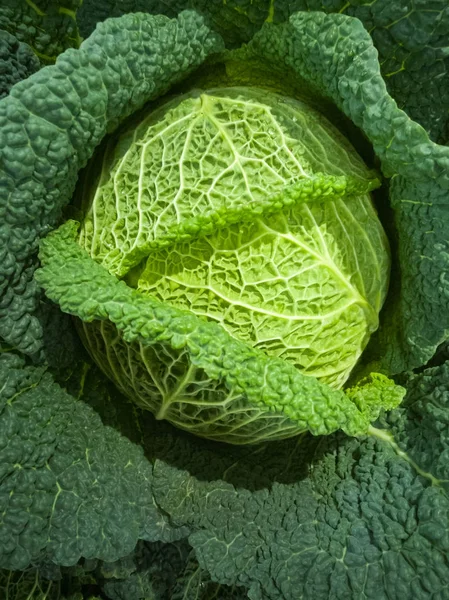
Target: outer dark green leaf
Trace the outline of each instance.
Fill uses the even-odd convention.
[[[116,17],[132,12],[142,11],[152,14],[161,14],[171,17],[175,16],[182,10],[191,8],[204,15],[211,27],[223,36],[229,46],[238,46],[244,42],[248,41],[261,26],[267,17],[272,14],[271,0],[222,0],[85,0],[78,14],[78,20],[81,34],[86,37],[91,34],[97,23],[109,17]]]
[[[76,12],[83,0],[2,0],[0,7],[0,28],[5,30],[14,35],[22,42],[26,43],[31,47],[38,58],[45,64],[54,62],[59,54],[68,48],[79,46],[80,41],[76,20]]]
[[[449,517],[449,439],[447,435],[449,407],[447,388],[449,369],[447,365],[410,379],[406,407],[394,411],[382,421],[381,439],[369,438],[359,441],[337,437],[318,440],[307,436],[257,449],[227,453],[221,449],[193,448],[180,439],[167,456],[156,464],[154,490],[159,505],[184,522],[188,513],[195,531],[189,539],[195,550],[201,567],[211,573],[212,579],[227,584],[239,583],[248,586],[251,599],[306,600],[357,600],[361,598],[377,600],[422,600],[446,598],[449,573],[449,537],[447,525]],[[389,434],[395,437],[401,457],[387,441]],[[177,465],[176,473],[169,463],[175,460]],[[167,479],[174,484],[167,488]]]
[[[446,584],[449,573],[449,537],[446,529],[449,516],[448,482],[449,478],[449,440],[447,436],[449,397],[446,390],[449,379],[449,366],[445,365],[410,378],[408,396],[404,407],[392,412],[380,422],[382,439],[371,437],[358,441],[341,437],[315,438],[308,436],[255,448],[236,448],[197,440],[154,422],[148,413],[141,413],[139,418],[141,442],[155,465],[153,491],[158,505],[170,515],[173,523],[189,523],[194,532],[189,538],[198,556],[202,570],[209,571],[213,580],[229,585],[238,583],[249,588],[249,598],[289,600],[327,600],[332,597],[341,600],[422,600],[446,598]],[[190,573],[193,583],[203,576],[193,564]],[[398,445],[396,449],[386,440],[392,434]]]
[[[81,557],[114,560],[132,551],[138,539],[169,539],[178,535],[159,512],[151,497],[152,470],[139,447],[135,446],[112,429],[103,426],[99,417],[85,404],[69,395],[56,384],[44,368],[26,367],[23,360],[13,354],[0,354],[0,566],[7,569],[21,569],[43,557],[60,565],[74,565]],[[83,386],[83,371],[78,374]]]
[[[297,11],[323,11],[327,13],[343,13],[360,19],[378,51],[382,74],[386,81],[388,90],[399,106],[407,112],[410,117],[425,127],[434,141],[445,144],[449,139],[448,113],[449,109],[449,54],[447,48],[447,33],[449,29],[449,7],[446,0],[415,0],[412,4],[407,0],[293,0],[183,0],[84,0],[79,15],[79,25],[84,36],[89,35],[97,23],[110,16],[119,16],[128,12],[139,11],[172,16],[184,8],[193,7],[209,18],[213,28],[221,34],[229,45],[234,47],[250,40],[265,21],[281,22]]]
[[[183,572],[191,549],[185,541],[180,543],[172,544],[155,543],[151,544],[139,544],[132,556],[134,567],[132,572],[126,575],[114,570],[114,565],[108,566],[113,569],[108,572],[103,566],[103,571],[107,578],[103,584],[103,590],[109,600],[169,600],[172,596],[172,591],[178,578]],[[119,567],[120,563],[115,566]]]
[[[449,516],[448,482],[449,478],[448,395],[449,365],[444,365],[408,379],[409,392],[404,406],[382,419],[378,436],[355,441],[342,437],[315,438],[305,435],[298,438],[257,447],[237,448],[195,439],[154,421],[149,413],[139,413],[139,426],[134,432],[154,465],[153,493],[157,503],[170,517],[173,524],[188,524],[193,532],[189,538],[201,565],[200,572],[193,562],[185,574],[194,589],[197,582],[207,583],[209,572],[213,579],[229,586],[238,583],[249,589],[249,598],[289,600],[358,600],[364,598],[375,600],[422,600],[446,598],[446,583],[449,576],[449,537],[446,529]],[[182,599],[186,589],[184,575],[179,578]],[[217,598],[225,598],[230,588],[225,588]],[[110,412],[105,404],[102,412]]]
[[[405,0],[286,0],[275,1],[274,21],[284,20],[296,10],[339,12],[360,19],[369,33],[378,52],[382,75],[386,82],[388,91],[398,104],[399,108],[405,110],[411,118],[424,126],[434,141],[443,144],[449,141],[448,117],[449,105],[449,54],[447,50],[447,32],[449,28],[449,6],[446,0],[416,0],[412,2]]]
[[[0,99],[8,95],[11,88],[18,82],[25,79],[38,70],[40,66],[39,61],[27,44],[18,41],[14,36],[3,30],[0,30]]]
[[[128,406],[98,400],[99,394],[94,391],[87,396],[108,423],[116,425],[144,447],[146,456],[154,464],[152,492],[157,504],[170,518],[171,526],[186,527],[192,532],[189,539],[200,562],[200,570],[193,564],[185,571],[192,584],[207,582],[208,575],[227,586],[239,584],[249,589],[249,598],[289,600],[327,600],[331,597],[341,600],[422,600],[446,598],[446,583],[449,576],[449,538],[447,526],[449,518],[449,416],[449,363],[407,379],[408,395],[402,407],[381,418],[376,434],[357,441],[337,436],[316,438],[306,435],[290,440],[254,447],[239,448],[194,438],[154,420],[149,412],[131,411]],[[96,390],[92,382],[98,378],[93,370],[85,379],[85,390]],[[182,575],[178,581],[182,591],[186,589]],[[228,586],[216,598],[226,597]],[[76,393],[77,385],[69,387]]]
[[[111,510],[132,519],[116,530],[115,558],[126,555],[123,532],[136,531],[136,513],[127,511],[129,496],[146,510],[155,503],[145,520],[148,537],[169,539],[188,536],[200,562],[200,572],[193,562],[178,578],[177,593],[189,600],[188,590],[211,579],[229,587],[238,583],[249,591],[249,598],[323,600],[357,600],[362,597],[375,600],[422,600],[446,598],[446,584],[449,577],[448,494],[449,466],[448,456],[449,368],[447,364],[409,378],[406,404],[383,418],[378,436],[355,441],[344,437],[314,438],[308,435],[259,447],[238,448],[196,439],[154,420],[149,413],[133,412],[129,405],[109,395],[96,369],[73,363],[73,376],[66,370],[66,388],[93,404],[106,423],[113,424],[143,446],[148,463],[137,449],[111,429],[103,427],[93,411],[49,381],[49,376],[33,368],[23,369],[20,360],[5,354],[7,380],[19,383],[4,388],[10,399],[4,407],[1,422],[8,432],[8,445],[0,433],[1,464],[5,466],[0,485],[1,511],[8,516],[0,531],[15,531],[15,536],[1,539],[2,559],[19,558],[33,545],[44,549],[49,538],[48,555],[60,560],[76,547],[71,529],[74,508],[83,533],[83,522],[94,528],[104,520],[105,539],[98,535],[77,538],[82,552],[103,556],[113,537]],[[36,468],[37,458],[53,467],[62,456],[70,466],[57,479],[64,491],[56,498],[54,469]],[[112,576],[124,581],[132,572],[123,562],[105,567],[93,581]],[[227,598],[230,589],[208,585],[195,588],[212,592],[208,598]],[[27,444],[14,445],[23,424],[27,424]],[[133,465],[121,469],[136,452],[140,457],[140,476]],[[86,448],[90,447],[89,460],[92,469],[87,469]],[[66,482],[82,483],[82,488],[69,487]],[[58,553],[54,542],[56,534],[61,547]],[[101,484],[92,484],[101,471]],[[11,483],[17,493],[10,497]]]

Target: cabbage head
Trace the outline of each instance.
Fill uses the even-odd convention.
[[[82,191],[83,220],[77,241],[94,259],[141,294],[219,325],[231,337],[271,357],[283,359],[302,372],[338,390],[345,384],[378,323],[378,316],[387,292],[390,264],[388,242],[369,192],[380,184],[348,141],[327,119],[303,101],[255,87],[219,87],[192,91],[171,98],[127,124],[109,140],[95,160],[96,178],[88,177]],[[79,325],[86,345],[95,360],[127,396],[157,416],[198,435],[240,444],[291,436],[303,429],[274,406],[268,411],[249,405],[238,386],[231,389],[191,362],[182,344],[177,348],[159,341],[149,344],[127,341],[110,321],[95,321]]]

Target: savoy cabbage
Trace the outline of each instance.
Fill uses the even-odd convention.
[[[247,0],[173,2],[86,0],[75,18],[79,2],[6,2],[0,9],[6,98],[0,101],[0,569],[0,591],[6,598],[102,598],[136,600],[147,598],[402,599],[448,598],[449,554],[449,454],[446,343],[449,321],[447,276],[449,152],[445,145],[447,110],[447,60],[442,44],[449,20],[445,3],[362,3]]]

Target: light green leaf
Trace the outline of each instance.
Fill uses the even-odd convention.
[[[74,240],[79,224],[69,221],[43,240],[40,256],[43,267],[36,274],[36,278],[45,289],[47,296],[58,303],[63,311],[74,314],[87,323],[98,321],[84,330],[84,335],[93,335],[90,345],[98,363],[126,395],[134,389],[139,392],[139,370],[144,366],[152,377],[143,379],[145,385],[154,386],[149,394],[147,389],[142,404],[156,415],[196,434],[239,444],[283,438],[305,430],[317,435],[327,434],[341,428],[352,436],[366,432],[373,417],[373,406],[369,405],[367,412],[362,411],[342,392],[331,388],[312,377],[302,375],[290,362],[271,357],[228,335],[223,328],[133,290],[94,261]],[[387,405],[391,406],[391,393],[386,396]],[[120,363],[127,358],[127,369]],[[132,391],[133,398],[139,401],[138,395]],[[384,404],[380,398],[379,412]],[[160,382],[157,374],[162,369]]]

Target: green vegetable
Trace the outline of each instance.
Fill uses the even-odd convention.
[[[74,4],[8,1],[0,6],[0,75],[7,95],[0,102],[0,596],[31,599],[446,599],[449,574],[448,347],[448,149],[429,140],[447,142],[447,7],[445,2],[313,2],[279,0],[85,0],[78,16],[81,34],[88,38],[78,47]],[[355,345],[335,335],[337,354],[322,353],[327,324],[320,322],[330,296],[323,293],[314,306],[304,303],[305,286],[295,288],[295,300],[318,314],[316,341],[309,348],[326,360],[318,366],[307,363],[301,328],[294,341],[302,352],[293,352],[287,335],[254,340],[255,331],[271,332],[282,321],[292,323],[291,302],[279,303],[267,323],[254,317],[267,307],[272,312],[277,293],[293,288],[283,271],[274,275],[285,286],[273,291],[264,269],[291,263],[304,275],[323,265],[303,247],[279,262],[280,240],[316,240],[317,221],[306,231],[293,216],[320,210],[328,253],[349,274],[357,320],[343,303],[340,321],[353,330]],[[201,164],[221,174],[232,159],[229,149],[240,144],[255,153],[254,132],[269,126],[275,133],[263,139],[260,168],[236,169],[232,188],[223,179],[191,187],[159,213],[157,227],[135,228],[142,213],[134,209],[132,156],[143,158],[142,139],[188,106],[184,128],[178,118],[165,153],[152,144],[154,167],[143,174],[166,200],[184,149],[212,159]],[[218,125],[223,133],[239,107],[253,107],[237,120],[232,145],[194,147],[194,126],[204,123],[197,142],[211,140]],[[126,156],[129,177],[116,178],[130,205],[116,203],[133,218],[117,219],[110,175],[116,157]],[[368,254],[354,224],[348,238],[337,234],[335,216],[347,215],[377,250]],[[233,283],[254,276],[254,291],[234,319],[239,293]],[[25,67],[38,64],[21,42],[54,64],[31,74]],[[305,171],[299,175],[286,158],[287,147]],[[270,165],[267,151],[279,148],[281,163]],[[209,264],[212,284],[206,298],[204,265]],[[307,124],[297,136],[292,117]],[[332,271],[336,302],[343,296]],[[141,194],[147,211],[160,209]],[[355,248],[360,269],[345,248]],[[262,261],[267,245],[278,251]],[[195,159],[184,172],[195,176]],[[251,173],[249,185],[242,185],[244,174]]]
[[[181,538],[192,547],[200,566],[193,564],[177,577],[177,594],[203,589],[210,576],[221,585],[219,598],[226,598],[228,586],[236,585],[250,596],[287,600],[316,597],[326,600],[333,595],[343,598],[375,597],[412,600],[444,595],[449,574],[447,524],[449,518],[448,479],[448,394],[449,368],[446,364],[403,379],[409,393],[400,407],[382,418],[373,434],[357,439],[338,435],[319,437],[308,435],[254,447],[217,444],[186,435],[152,418],[150,411],[133,411],[93,366],[74,356],[70,369],[58,374],[64,391],[46,374],[5,353],[1,359],[1,487],[0,564],[5,568],[25,568],[24,551],[35,564],[45,561],[73,566],[80,556],[122,560],[114,565],[99,563],[100,573],[86,559],[83,563],[92,583],[131,590],[141,586],[154,586],[160,553],[171,557],[162,574],[171,575],[171,567],[178,568],[172,541]],[[138,538],[164,541],[153,560],[147,550],[147,574],[140,544],[128,555]],[[64,585],[73,584],[75,574],[65,573]],[[57,579],[44,562],[41,573]]]
[[[386,598],[426,599],[440,596],[444,598],[449,568],[449,543],[447,532],[449,513],[448,483],[449,475],[447,428],[448,403],[447,386],[449,371],[446,365],[409,378],[408,391],[403,407],[394,411],[381,421],[383,435],[359,440],[331,436],[313,441],[305,437],[277,448],[260,452],[221,466],[226,483],[191,481],[191,454],[183,475],[179,477],[180,491],[163,493],[172,513],[177,514],[177,506],[182,505],[181,514],[189,504],[189,498],[198,499],[200,506],[192,511],[201,525],[201,530],[189,537],[201,566],[211,572],[214,579],[227,584],[237,582],[249,588],[248,596],[284,600],[295,600],[299,598]],[[398,447],[388,444],[392,437],[397,441]]]
[[[343,385],[360,356],[372,332],[378,328],[378,314],[386,296],[389,267],[388,244],[368,192],[379,184],[344,138],[322,116],[303,103],[264,90],[231,87],[207,91],[195,90],[164,105],[127,129],[105,149],[96,188],[87,177],[83,193],[85,217],[80,232],[80,244],[101,264],[144,294],[217,323],[233,337],[298,367],[303,372],[339,389]],[[313,391],[295,391],[295,371],[268,361],[264,370],[283,373],[283,386],[273,394],[269,377],[260,373],[255,384],[238,375],[252,354],[214,331],[212,337],[233,349],[228,358],[215,358],[215,369],[221,363],[223,375],[212,376],[211,334],[199,323],[184,328],[198,329],[193,342],[207,358],[207,365],[195,357],[195,350],[187,341],[188,353],[172,351],[185,343],[172,341],[170,350],[154,344],[155,334],[139,333],[150,349],[129,348],[117,339],[115,327],[84,326],[84,338],[95,359],[124,392],[157,415],[200,435],[240,443],[285,437],[308,427],[316,433],[332,430],[336,425],[312,423],[295,411],[294,424],[282,418],[282,414],[292,417],[282,395],[293,403],[318,413],[319,395],[314,399],[315,409],[305,407]],[[258,403],[247,388],[267,389],[260,396],[273,415],[274,425],[270,427],[270,417],[250,405]],[[67,300],[51,293],[52,276],[38,277],[52,299],[63,305]],[[358,432],[366,428],[359,422],[343,428]],[[336,414],[337,396],[323,392],[329,399]],[[110,319],[123,329],[123,325],[105,309]],[[72,313],[83,316],[82,308],[74,306]],[[245,410],[245,395],[251,403]]]
[[[374,378],[361,390],[354,391],[357,401],[309,376],[304,376],[288,361],[272,358],[229,336],[222,327],[134,291],[95,262],[74,241],[78,224],[69,221],[43,241],[41,256],[44,268],[37,272],[37,279],[46,288],[48,296],[59,304],[64,311],[78,316],[85,321],[107,321],[93,330],[92,339],[87,338],[89,348],[98,363],[127,395],[132,388],[140,395],[140,404],[154,412],[157,418],[165,418],[179,426],[204,437],[242,444],[289,437],[307,429],[316,435],[329,433],[341,428],[351,435],[365,433],[382,408],[393,408],[399,404],[403,396],[403,389],[384,377]],[[86,336],[92,332],[87,327]]]

